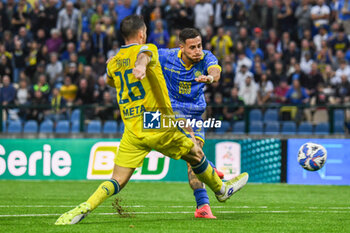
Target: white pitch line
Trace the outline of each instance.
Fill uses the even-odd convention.
[[[47,216],[57,216],[61,214],[22,214],[18,215],[14,214],[15,215],[0,215],[0,219],[2,217],[32,217]]]
[[[325,209],[323,208],[332,209],[337,209],[335,210],[340,209],[338,210],[345,209],[350,209],[350,207],[309,207],[309,209]]]
[[[260,211],[217,211],[217,213],[232,214],[250,214],[271,213],[350,213],[350,211],[325,210],[319,210],[315,211],[311,210],[289,211],[290,210],[273,210],[269,211],[264,210]],[[61,215],[61,213],[59,214],[55,213],[57,214],[26,214],[0,215],[0,218],[11,217],[34,217],[53,216],[57,216]],[[186,211],[167,212],[163,212],[159,211],[160,212],[126,212],[129,214],[193,214],[193,211],[190,212]],[[94,215],[119,215],[116,213],[97,213]]]
[[[71,208],[76,207],[76,205],[0,205],[0,208]],[[134,206],[122,206],[125,207],[129,207],[138,208],[149,207],[147,206],[136,205]],[[113,206],[99,206],[99,208],[110,208]]]
[[[0,205],[0,208],[72,208],[76,207],[76,205]],[[158,208],[162,207],[171,208],[194,208],[195,206],[196,205],[190,206],[151,206],[137,205],[133,205],[131,206],[124,206],[122,207],[129,208]],[[216,209],[225,208],[240,208],[238,209],[244,208],[242,209],[251,208],[260,208],[265,209],[269,207],[265,206],[211,206],[211,208],[218,208]],[[110,208],[113,206],[99,206],[99,208]]]
[[[0,208],[72,208],[76,207],[76,205],[0,205]],[[260,206],[211,206],[212,209],[227,209],[225,208],[234,209],[267,209],[269,208],[278,209],[281,207],[275,206],[276,207]],[[122,207],[129,208],[180,208],[194,208],[194,204],[193,206],[152,206],[136,205],[133,205],[129,206],[124,206]],[[317,209],[322,209],[343,210],[350,210],[350,206],[346,207],[304,207],[302,208],[312,209],[310,210]],[[99,206],[99,208],[112,208],[112,206]],[[296,207],[290,206],[292,207],[287,207],[290,209],[294,209],[298,207]]]
[[[0,205],[0,208],[52,208],[50,207],[55,208],[63,207],[62,208],[74,207],[76,206],[66,205],[55,205],[57,206],[53,205],[52,206],[50,205]]]
[[[287,210],[272,210],[268,211],[217,211],[220,213],[350,213],[350,211],[345,210],[341,211],[333,210],[319,210],[315,211],[311,210],[295,210],[291,211]]]

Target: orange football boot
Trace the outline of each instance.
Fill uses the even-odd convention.
[[[204,206],[198,209],[197,208],[194,214],[196,219],[197,218],[201,218],[216,219],[216,218],[212,213],[211,209],[209,205],[204,205]]]

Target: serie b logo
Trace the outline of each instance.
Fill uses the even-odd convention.
[[[89,164],[87,176],[88,179],[110,179],[113,172],[114,164],[114,159],[117,154],[118,148],[121,142],[115,141],[99,142],[93,145],[91,149],[90,154]],[[151,151],[146,157],[143,162],[143,166],[139,168],[135,169],[135,171],[131,178],[133,180],[162,180],[167,174],[169,170],[170,158],[165,156],[159,152],[155,151]],[[105,189],[106,192],[110,192],[109,191]]]
[[[114,159],[117,153],[117,152],[120,142],[116,141],[112,141],[114,142],[99,142],[93,145],[91,149],[90,154],[89,164],[87,178],[90,179],[109,179],[113,171],[114,165]]]

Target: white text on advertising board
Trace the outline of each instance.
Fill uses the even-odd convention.
[[[8,154],[7,161],[2,157],[6,155],[6,151],[4,147],[0,144],[0,176],[4,174],[7,169],[10,174],[14,176],[23,176],[27,171],[29,176],[37,176],[38,170],[42,170],[44,176],[51,176],[51,172],[52,173],[57,176],[64,176],[68,175],[71,170],[72,161],[70,156],[68,152],[61,150],[57,151],[52,154],[51,147],[48,143],[43,145],[43,151],[35,151],[29,155],[26,155],[22,150],[16,150],[12,151]],[[38,169],[38,161],[42,160],[42,169]]]

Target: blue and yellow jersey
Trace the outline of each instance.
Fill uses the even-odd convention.
[[[159,58],[170,96],[172,106],[175,111],[180,110],[187,115],[200,115],[205,111],[206,105],[203,89],[205,85],[204,83],[195,82],[195,78],[201,75],[208,75],[209,68],[216,67],[221,68],[218,64],[217,58],[209,51],[203,49],[203,54],[201,61],[189,67],[187,67],[181,58],[181,50],[178,48],[174,49],[159,49]]]
[[[146,136],[146,132],[143,129],[143,113],[146,111],[154,111],[158,110],[164,114],[173,114],[167,88],[162,71],[159,60],[158,50],[156,46],[152,44],[146,44],[142,45],[134,44],[124,46],[123,45],[118,53],[107,65],[107,77],[113,80],[117,93],[117,98],[122,118],[124,122],[126,131],[128,131],[138,137],[142,137]],[[137,55],[142,52],[146,52],[151,55],[151,60],[148,65],[145,78],[140,81],[133,76],[132,72],[135,63],[137,59]]]

